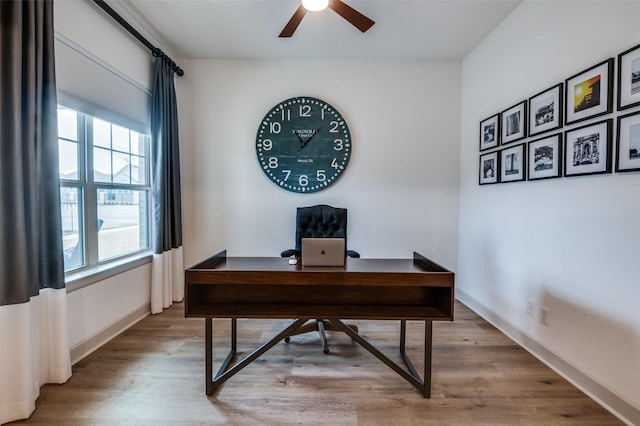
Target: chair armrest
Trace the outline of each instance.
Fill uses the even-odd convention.
[[[356,251],[352,250],[347,250],[346,253],[347,257],[352,258],[360,258],[360,254]]]
[[[291,257],[296,255],[296,253],[295,249],[289,249],[282,252],[281,253],[281,257]]]

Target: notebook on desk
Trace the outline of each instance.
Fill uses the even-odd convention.
[[[344,266],[345,262],[345,238],[302,238],[301,245],[302,266]]]

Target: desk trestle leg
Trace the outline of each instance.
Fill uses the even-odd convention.
[[[406,371],[351,329],[341,321],[337,319],[328,320],[336,327],[348,335],[381,361],[414,386],[421,392],[424,398],[430,398],[431,394],[431,369],[432,347],[432,320],[425,320],[424,347],[424,374],[422,380],[405,351],[406,325],[406,321],[401,319],[400,352],[409,372]]]
[[[309,320],[305,318],[297,320],[270,340],[262,345],[230,368],[229,365],[235,357],[237,350],[237,319],[233,317],[231,325],[231,349],[214,378],[212,375],[213,371],[213,339],[212,318],[205,318],[205,347],[206,395],[212,395],[215,389],[227,380],[240,371],[284,338],[300,327]]]

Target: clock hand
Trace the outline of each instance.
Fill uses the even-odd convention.
[[[305,143],[300,136],[300,134],[298,132],[294,131],[294,132],[296,135],[301,145],[301,146],[300,150],[303,146],[304,148]]]
[[[314,133],[305,141],[301,141],[302,143],[302,145],[298,151],[298,152],[302,150],[311,140],[319,131],[321,129],[319,128],[317,129],[316,129]]]

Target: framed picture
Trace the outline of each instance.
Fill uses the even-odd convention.
[[[617,134],[616,149],[617,153],[616,164],[616,171],[621,172],[640,171],[640,112],[618,117],[617,128]]]
[[[495,115],[480,122],[480,151],[492,148],[498,146],[499,142],[500,134],[500,128],[499,124],[500,120],[500,114]]]
[[[528,147],[528,180],[546,179],[553,178],[559,178],[562,174],[562,133],[548,136],[544,138],[529,142]]]
[[[613,74],[614,60],[611,58],[586,70],[566,80],[565,85],[565,97],[566,103],[565,124],[570,124],[612,112],[613,88]]]
[[[640,105],[640,44],[618,55],[618,111]]]
[[[498,183],[499,165],[499,161],[498,152],[496,151],[494,152],[485,154],[480,156],[479,175],[479,185]]]
[[[611,158],[610,154],[612,146],[612,119],[607,120],[584,126],[571,130],[565,132],[565,157],[564,176],[573,176],[606,173],[611,173]]]
[[[527,118],[526,113],[526,109],[527,101],[523,101],[502,112],[500,117],[501,127],[501,140],[503,145],[522,139],[527,136],[526,127]]]
[[[529,99],[529,134],[530,136],[539,134],[562,127],[563,121],[563,82],[534,96]]]
[[[507,182],[524,181],[526,176],[525,169],[526,165],[525,158],[526,153],[525,148],[525,143],[501,150],[500,151],[500,182]]]

